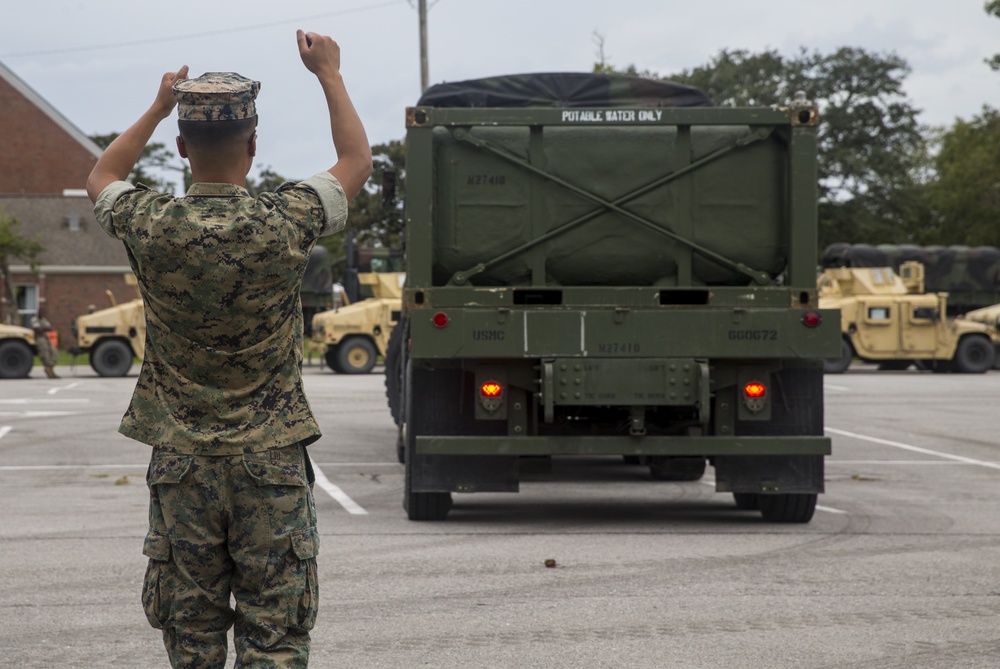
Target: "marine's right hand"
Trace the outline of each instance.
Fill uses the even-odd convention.
[[[308,70],[318,76],[338,73],[340,68],[340,46],[330,37],[311,32],[307,33],[300,29],[297,33],[298,48],[302,61]]]

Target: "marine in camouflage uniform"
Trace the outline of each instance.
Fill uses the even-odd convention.
[[[118,431],[154,447],[147,476],[150,493],[149,528],[143,551],[149,560],[142,596],[146,617],[162,633],[172,667],[224,667],[229,627],[233,627],[237,667],[306,667],[318,600],[316,556],[320,547],[307,446],[321,435],[304,394],[300,372],[303,323],[298,291],[309,254],[319,237],[344,228],[348,200],[361,189],[371,170],[371,148],[339,74],[339,46],[329,37],[297,31],[299,50],[305,66],[318,77],[327,99],[338,160],[330,170],[253,198],[244,185],[256,148],[256,97],[261,85],[234,73],[210,73],[188,80],[186,66],[163,77],[155,104],[105,151],[87,182],[98,220],[108,234],[123,240],[146,307],[146,355],[134,393]],[[183,198],[123,181],[159,122],[169,115],[178,103],[180,154],[190,159],[194,183]]]
[[[35,334],[36,347],[39,358],[42,362],[46,375],[50,378],[59,378],[54,368],[58,361],[58,352],[47,334],[54,329],[40,306],[38,311],[30,320],[30,326]]]

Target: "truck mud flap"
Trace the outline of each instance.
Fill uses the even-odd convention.
[[[427,456],[415,455],[408,464],[411,492],[519,492],[518,463],[517,457],[497,456]]]
[[[824,492],[824,456],[719,456],[714,459],[717,492],[777,494],[803,494]]]

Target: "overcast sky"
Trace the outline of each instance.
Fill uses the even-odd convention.
[[[305,178],[335,162],[320,88],[298,59],[294,33],[297,27],[334,36],[342,48],[342,71],[373,145],[404,138],[404,109],[418,100],[420,84],[417,0],[275,0],[154,2],[106,0],[39,0],[5,4],[0,23],[0,60],[87,135],[124,131],[150,104],[162,73],[188,63],[193,75],[208,71],[235,71],[262,82],[257,166],[269,166],[286,178]],[[912,69],[904,88],[926,124],[949,125],[957,118],[971,119],[987,104],[1000,108],[1000,73],[992,73],[983,60],[1000,50],[1000,20],[985,15],[982,0],[841,0],[827,4],[794,0],[716,0],[709,2],[658,0],[428,0],[430,83],[515,73],[547,71],[590,71],[599,54],[594,32],[602,35],[606,62],[619,67],[631,65],[665,75],[706,64],[722,49],[776,50],[790,56],[802,47],[828,54],[843,45],[902,56]],[[161,125],[153,139],[172,146],[176,129],[173,118]]]

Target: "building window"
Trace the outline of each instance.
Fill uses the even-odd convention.
[[[20,324],[26,327],[30,326],[30,319],[37,313],[38,307],[38,286],[34,284],[14,284],[17,308],[20,315],[21,322]]]

